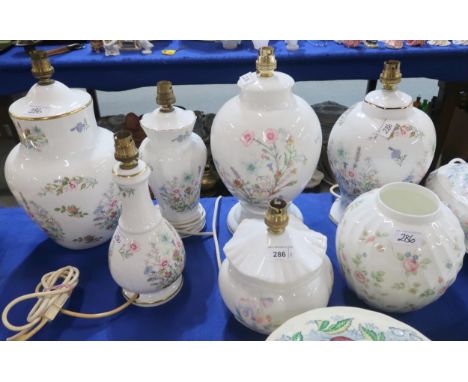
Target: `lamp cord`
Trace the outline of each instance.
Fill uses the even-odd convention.
[[[139,297],[138,293],[134,294],[128,301],[116,308],[109,311],[98,313],[82,313],[69,310],[63,307],[77,285],[79,280],[79,272],[78,268],[71,266],[66,266],[48,273],[42,276],[41,280],[37,285],[34,292],[20,296],[11,301],[4,309],[2,313],[2,321],[5,327],[10,330],[18,333],[6,339],[9,340],[28,340],[33,336],[60,313],[76,318],[93,319],[105,318],[116,314],[122,311],[132,304]],[[8,314],[13,307],[18,304],[29,299],[38,299],[30,311],[26,319],[27,323],[23,325],[13,325],[8,319]],[[212,232],[201,232],[197,235],[212,235],[214,240],[216,257],[219,268],[221,265],[218,237],[216,228],[219,203],[222,197],[220,195],[215,202],[212,224]]]

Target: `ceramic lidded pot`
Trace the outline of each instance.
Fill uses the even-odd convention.
[[[9,154],[5,164],[5,176],[9,187],[18,202],[35,222],[58,244],[71,249],[81,249],[93,247],[107,241],[115,230],[120,212],[120,203],[117,190],[111,179],[111,171],[115,161],[112,155],[113,140],[111,132],[97,126],[93,110],[92,100],[89,94],[77,89],[72,89],[51,78],[54,71],[44,51],[35,51],[31,53],[32,63],[32,73],[39,80],[29,91],[26,96],[14,102],[8,109],[21,141]]]
[[[432,172],[427,179],[426,186],[437,194],[443,203],[447,205],[457,217],[465,233],[465,244],[468,248],[468,164],[462,159],[457,158],[452,160],[447,164]]]
[[[407,94],[396,90],[396,85],[401,81],[400,62],[392,60],[385,62],[383,71],[380,77],[384,89],[373,91],[366,95],[365,100],[351,107],[337,120],[330,134],[328,145],[328,157],[339,186],[341,196],[335,201],[330,212],[330,217],[335,223],[339,222],[347,205],[359,195],[388,183],[399,181],[419,183],[427,172],[434,156],[436,138],[434,126],[427,114],[413,107],[412,98]]]
[[[180,236],[168,221],[162,217],[160,210],[153,205],[148,187],[148,180],[151,171],[144,161],[138,160],[138,153],[130,131],[115,133],[115,158],[120,162],[114,166],[113,177],[122,194],[122,212],[118,226],[112,238],[109,249],[109,265],[111,274],[116,283],[123,288],[124,297],[131,299],[135,293],[140,294],[134,304],[145,307],[160,305],[170,300],[181,290],[183,283],[182,271],[185,265],[185,250]]]
[[[287,203],[281,199],[272,199],[264,221],[257,219],[246,219],[240,224],[233,237],[224,247],[226,258],[222,264],[219,276],[219,287],[223,300],[238,321],[252,330],[265,334],[269,334],[287,320],[296,315],[312,309],[327,306],[333,283],[333,271],[331,263],[326,254],[327,238],[321,234],[311,230],[295,217],[287,215]]]
[[[244,218],[263,218],[271,198],[279,197],[290,202],[302,192],[314,173],[320,154],[322,135],[319,121],[313,109],[301,98],[292,93],[293,80],[289,75],[275,71],[276,65],[273,47],[264,47],[260,49],[256,65],[258,73],[248,73],[239,79],[240,94],[225,103],[215,117],[211,130],[211,149],[215,165],[222,180],[228,189],[239,201],[228,214],[228,228],[233,232]],[[289,212],[302,220],[302,215],[298,208],[292,204]]]
[[[162,214],[179,232],[198,232],[202,230],[205,224],[205,211],[199,202],[202,179],[207,157],[207,151],[202,139],[196,134],[192,132],[196,119],[194,112],[173,106],[175,99],[171,81],[160,81],[157,85],[157,103],[161,106],[150,113],[144,115],[141,121],[141,125],[147,135],[140,148],[142,158],[150,167],[152,171],[149,179],[149,183],[161,209]]]
[[[405,182],[395,182],[364,194],[350,204],[337,228],[336,240],[337,258],[348,285],[362,299],[370,305],[384,311],[395,312],[406,312],[422,308],[442,296],[455,279],[462,266],[465,252],[464,234],[456,217],[440,200],[434,192],[421,186]]]

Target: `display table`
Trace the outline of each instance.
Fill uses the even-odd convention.
[[[224,305],[219,292],[217,281],[218,273],[212,238],[193,237],[184,240],[187,256],[183,290],[171,301],[156,308],[143,308],[132,306],[121,313],[110,318],[93,320],[77,319],[60,315],[33,338],[37,340],[263,340],[265,336],[254,333],[237,322]],[[67,250],[55,244],[31,221],[22,209],[16,208],[0,209],[0,310],[16,296],[32,292],[43,274],[67,265],[77,266],[80,271],[80,282],[67,304],[68,309],[84,312],[98,312],[111,309],[124,302],[120,289],[112,280],[107,263],[108,243],[93,249],[82,251]],[[414,327],[433,340],[468,340],[468,268],[465,264],[451,288],[438,301],[417,312],[391,315],[396,318]],[[331,194],[303,194],[294,202],[302,210],[307,226],[328,236],[328,253],[334,266],[335,280],[329,306],[344,305],[366,307],[347,286],[338,269],[335,252],[335,227],[327,217],[332,201]],[[231,236],[226,226],[226,216],[236,199],[225,197],[220,202],[218,226],[221,249]],[[17,306],[11,313],[10,322],[17,324],[22,323],[32,303],[27,302]],[[215,199],[202,199],[207,215],[208,229],[211,229],[211,221]],[[0,325],[0,340],[12,334]]]
[[[98,54],[92,51],[89,44],[83,49],[51,57],[51,62],[56,71],[54,78],[65,83],[70,87],[77,87],[109,91],[120,91],[145,86],[154,86],[158,80],[171,80],[175,85],[188,84],[217,84],[236,83],[240,75],[254,70],[257,53],[251,41],[243,41],[240,47],[234,50],[224,50],[220,42],[173,40],[175,41],[155,41],[152,55],[144,55],[137,51],[122,51],[119,56],[106,57],[103,52]],[[320,80],[378,79],[382,68],[383,61],[390,59],[402,60],[402,71],[404,78],[417,77],[424,77],[451,82],[459,82],[468,81],[468,46],[451,45],[446,47],[431,46],[417,47],[406,46],[398,50],[385,48],[381,42],[379,48],[373,50],[362,45],[357,48],[347,48],[333,41],[327,41],[325,46],[317,46],[324,42],[302,40],[298,51],[287,51],[283,41],[271,41],[278,63],[278,70],[288,73],[297,81]],[[30,73],[30,61],[23,48],[15,47],[0,55],[0,96],[28,90],[36,82]],[[163,49],[173,49],[177,52],[171,56],[162,54]],[[57,46],[38,46],[37,49],[51,49]]]

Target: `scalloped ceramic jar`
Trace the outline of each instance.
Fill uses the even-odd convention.
[[[60,82],[56,81],[48,85],[35,84],[24,97],[14,102],[9,109],[10,115],[20,138],[20,143],[9,153],[5,165],[5,176],[9,187],[17,201],[34,221],[59,245],[72,249],[84,249],[99,245],[107,241],[112,235],[116,227],[120,212],[120,201],[117,189],[112,181],[111,174],[114,163],[112,133],[97,126],[93,110],[92,100],[89,94],[77,89],[71,89]]]
[[[205,211],[199,202],[202,178],[207,158],[207,150],[203,141],[193,130],[196,119],[194,112],[190,110],[184,110],[174,106],[172,112],[162,112],[160,108],[144,115],[141,120],[141,125],[147,135],[140,148],[141,157],[150,167],[152,171],[149,180],[149,184],[158,202],[163,216],[177,229],[184,226],[193,226],[193,230],[197,232],[202,230],[205,224]]]
[[[264,222],[258,219],[246,219],[240,224],[233,237],[224,247],[226,258],[222,264],[219,276],[219,286],[222,297],[226,305],[238,321],[250,329],[263,334],[269,334],[287,320],[299,314],[314,308],[325,307],[328,303],[333,283],[333,271],[331,263],[326,253],[327,240],[325,236],[309,229],[297,218],[290,216],[289,224],[282,234],[273,234],[267,231]]]
[[[140,160],[134,169],[124,170],[117,163],[114,168],[114,179],[123,194],[122,215],[109,247],[109,266],[112,277],[117,284],[122,287],[125,298],[130,299],[136,292],[140,295],[134,304],[145,307],[149,307],[163,304],[176,296],[183,286],[183,279],[182,274],[185,264],[185,250],[181,239],[177,232],[167,220],[162,217],[160,210],[153,205],[148,189],[148,179],[151,172],[146,163]]]
[[[291,92],[295,81],[288,75],[280,72],[273,72],[272,77],[262,77],[261,74],[249,73],[241,77],[237,84],[240,89],[240,95],[236,96],[225,103],[215,116],[211,131],[211,148],[216,168],[223,182],[228,189],[239,201],[231,210],[228,216],[228,226],[232,233],[244,218],[263,218],[269,201],[276,196],[290,202],[302,192],[311,178],[317,165],[321,149],[322,135],[319,121],[314,111],[306,101]],[[302,215],[297,207],[291,203],[290,212],[302,220]]]
[[[436,194],[424,187],[410,183],[396,182],[363,194],[350,204],[338,226],[336,237],[337,258],[348,285],[362,299],[370,305],[384,311],[395,312],[406,312],[422,308],[442,296],[455,279],[462,266],[465,252],[464,234],[456,217],[439,199]]]
[[[457,158],[452,160],[447,164],[432,172],[426,180],[426,186],[437,194],[443,203],[447,205],[457,217],[465,233],[465,244],[468,248],[468,163],[461,159]]]
[[[382,186],[388,183],[400,181],[418,183],[422,180],[430,166],[435,153],[436,139],[434,126],[427,114],[418,109],[413,107],[411,96],[397,90],[386,90],[382,89],[371,92],[365,96],[365,100],[354,105],[344,112],[334,125],[328,141],[328,157],[340,190],[341,197],[336,200],[330,212],[330,217],[335,223],[339,222],[348,204],[358,196],[363,193]]]

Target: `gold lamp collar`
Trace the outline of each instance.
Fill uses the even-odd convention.
[[[138,166],[138,159],[139,153],[132,136],[131,132],[127,131],[120,131],[114,134],[115,152],[114,156],[117,161],[121,162],[120,167],[121,169],[128,170],[132,169]]]
[[[283,232],[288,224],[289,220],[287,209],[287,202],[279,198],[275,198],[270,201],[269,206],[267,210],[266,215],[264,220],[270,232],[275,234],[279,234]]]
[[[402,76],[400,70],[400,61],[396,60],[389,60],[384,62],[384,67],[382,72],[380,76],[380,80],[383,86],[383,89],[388,90],[395,90],[397,84],[401,82]]]
[[[258,74],[262,77],[272,77],[275,69],[277,68],[277,64],[276,59],[274,53],[274,47],[262,47],[259,51],[259,55],[256,62],[256,69]]]
[[[156,101],[159,106],[160,104],[160,112],[172,112],[174,109],[173,105],[176,100],[173,90],[171,81],[159,81],[157,84],[157,94]]]
[[[33,75],[38,81],[38,85],[49,85],[55,81],[51,78],[54,72],[54,69],[50,62],[46,51],[35,50],[30,53],[32,67],[31,71]]]

